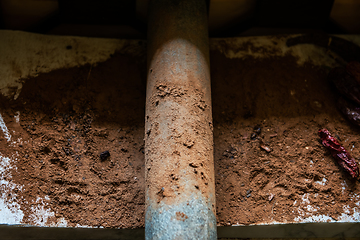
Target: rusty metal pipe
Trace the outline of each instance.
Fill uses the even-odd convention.
[[[211,100],[207,14],[206,4],[205,0],[152,0],[149,5],[148,26],[148,65],[145,136],[146,192],[145,235],[147,239],[216,239],[215,189],[213,155],[213,130]]]

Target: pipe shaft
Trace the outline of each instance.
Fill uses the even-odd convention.
[[[213,133],[211,101],[207,12],[205,0],[154,0],[149,3],[148,54],[148,67],[145,133],[146,196],[145,233],[146,239],[216,239],[215,194],[213,153]]]

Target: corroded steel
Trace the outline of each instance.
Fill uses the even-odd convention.
[[[148,66],[145,135],[146,187],[146,202],[145,231],[146,239],[216,239],[215,188],[214,177],[212,120],[207,17],[206,2],[199,0],[179,0],[175,1],[161,0],[152,0],[149,5],[148,54]]]

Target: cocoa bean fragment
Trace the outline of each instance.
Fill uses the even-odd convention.
[[[105,151],[101,153],[100,154],[100,159],[103,161],[107,159],[109,156],[110,158],[110,154],[109,151]]]

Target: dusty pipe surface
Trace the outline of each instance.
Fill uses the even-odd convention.
[[[211,101],[207,12],[205,0],[180,0],[176,1],[160,0],[154,0],[149,3],[148,54],[148,66],[145,135],[146,195],[145,232],[146,239],[216,239],[215,194],[213,152],[213,129]]]

